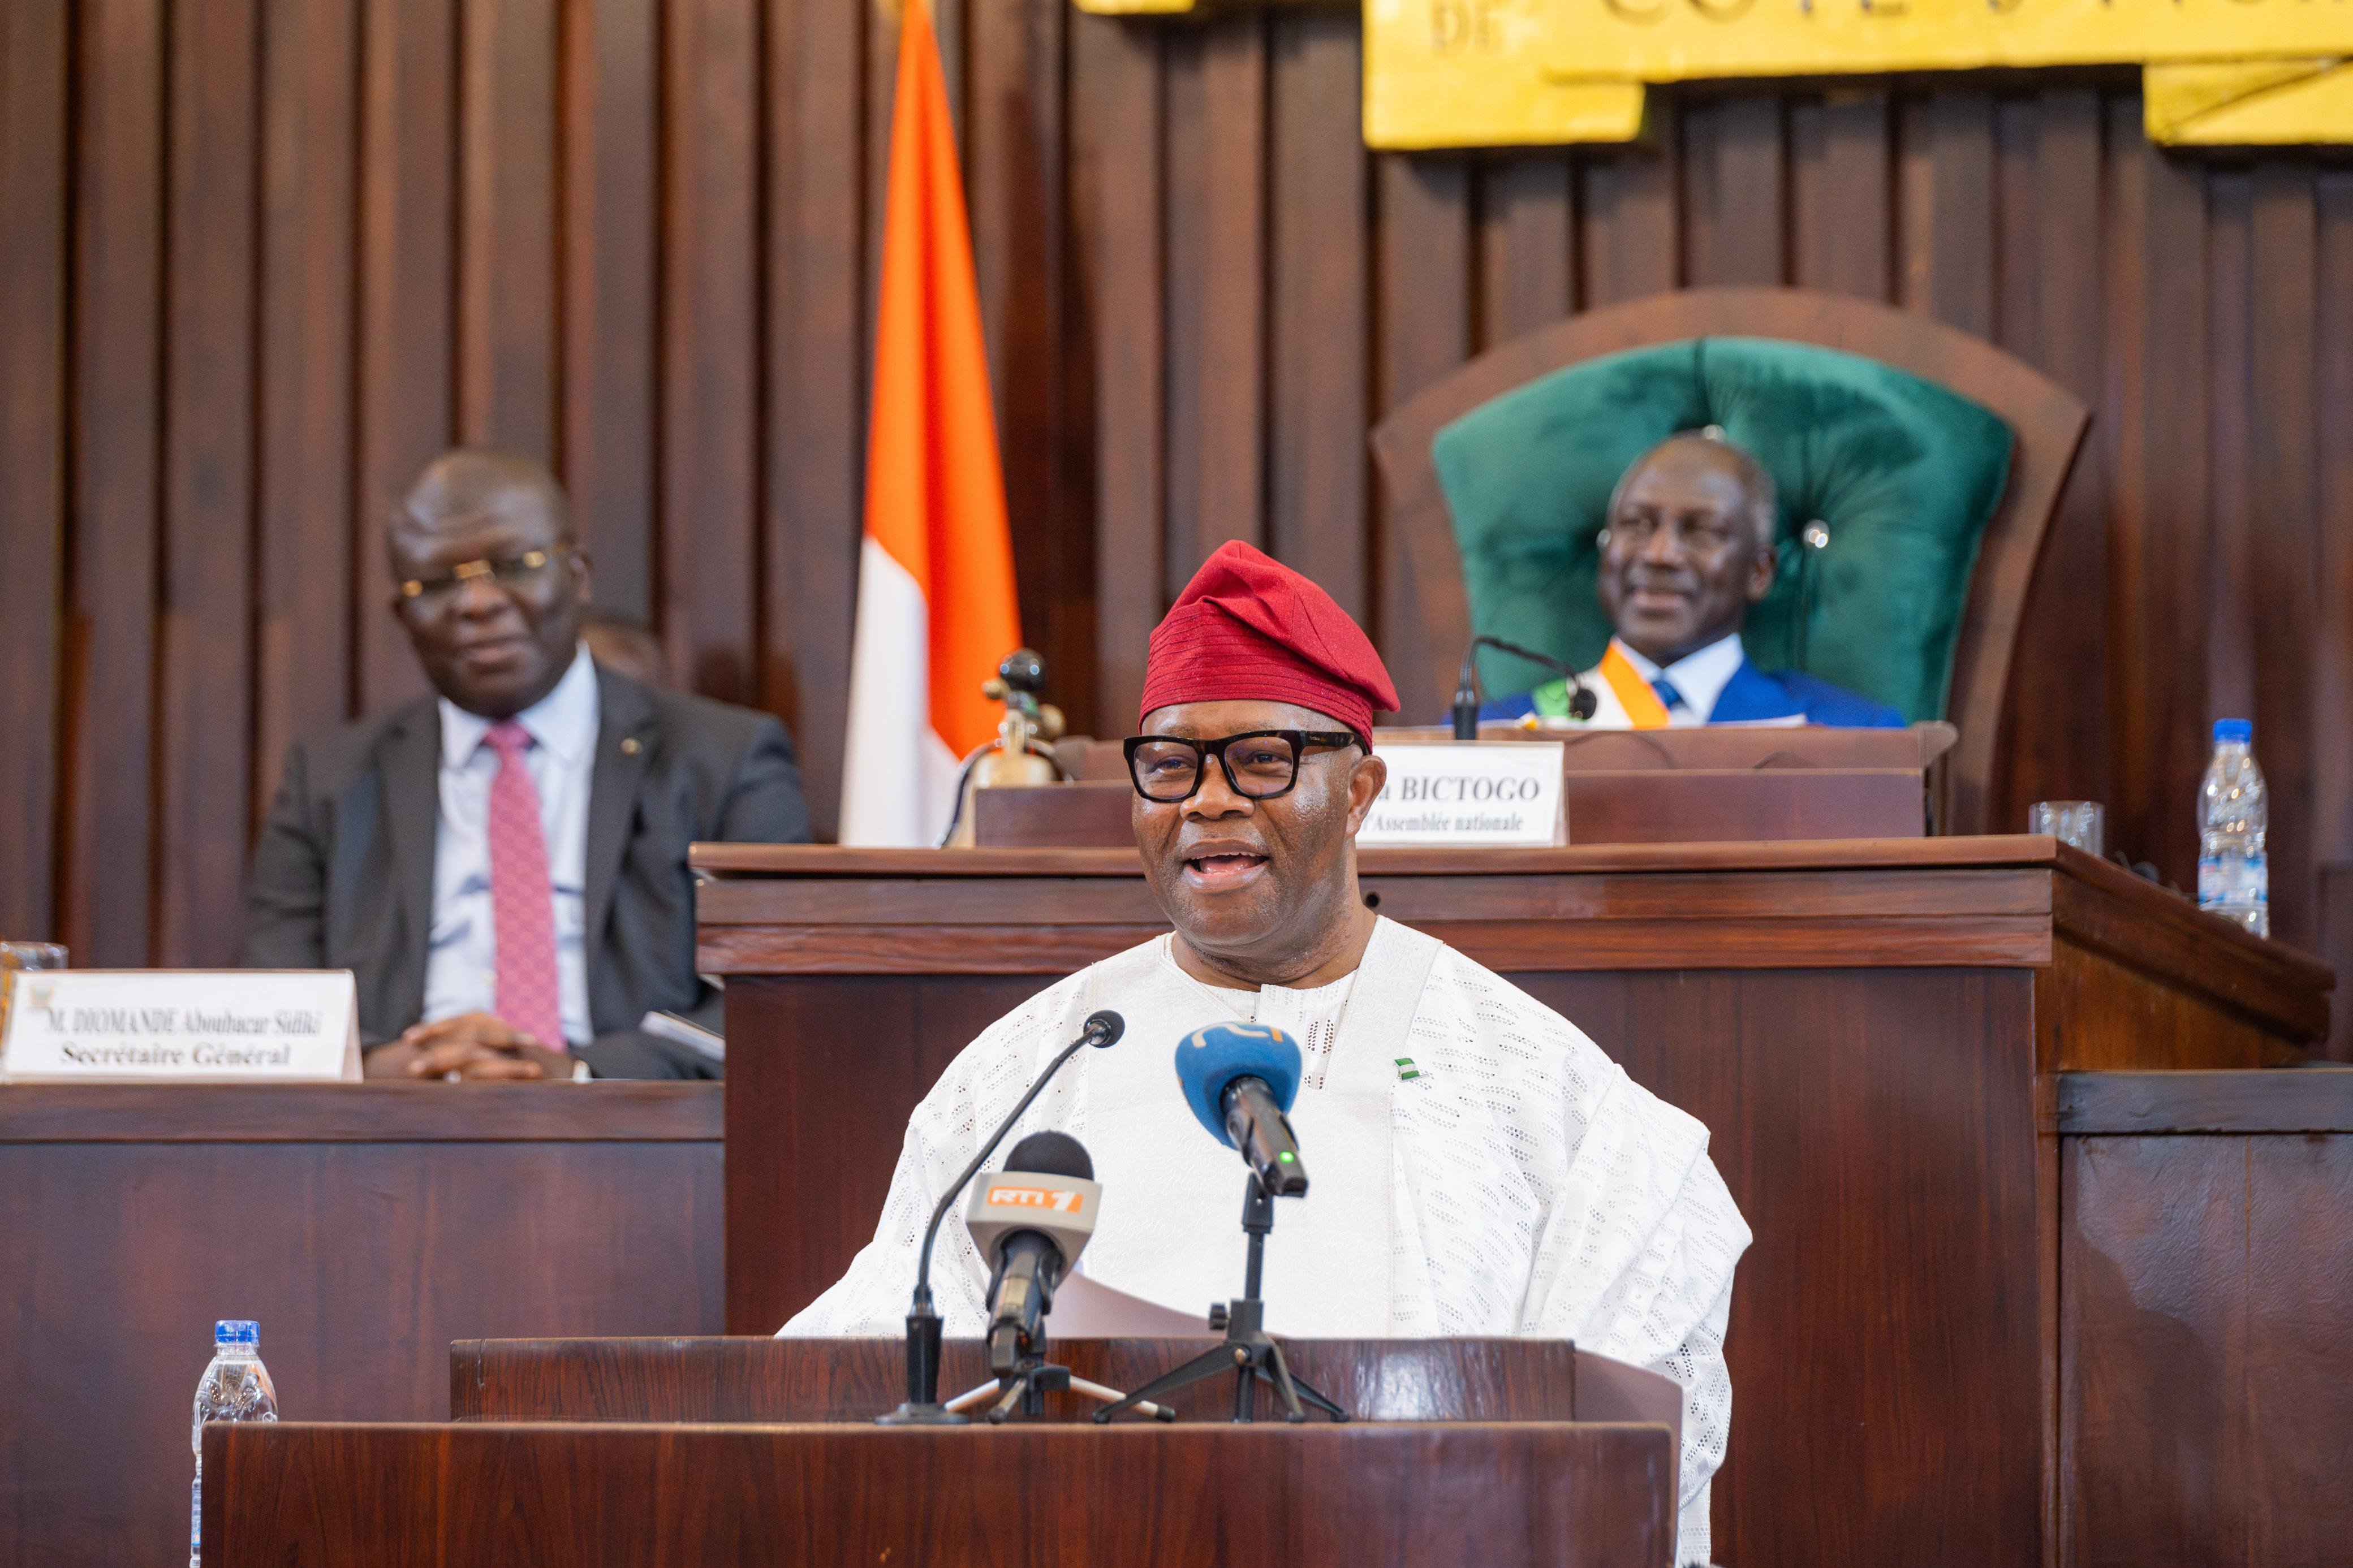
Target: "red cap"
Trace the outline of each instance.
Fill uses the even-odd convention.
[[[1199,569],[1150,638],[1140,718],[1170,704],[1230,700],[1271,700],[1294,704],[1325,713],[1353,731],[1369,752],[1373,711],[1398,710],[1399,700],[1379,655],[1353,619],[1314,582],[1240,541],[1222,544]]]

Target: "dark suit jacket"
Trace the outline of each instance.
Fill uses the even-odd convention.
[[[1800,671],[1762,671],[1745,658],[1720,693],[1707,721],[1711,724],[1727,724],[1799,717],[1811,725],[1843,728],[1902,728],[1906,723],[1900,712],[1879,702]],[[1532,691],[1486,704],[1480,712],[1481,721],[1512,722],[1538,710]],[[1556,679],[1551,687],[1565,695],[1566,682]],[[1554,697],[1556,711],[1561,697]]]
[[[600,725],[591,779],[584,906],[586,976],[595,1041],[575,1050],[599,1077],[719,1077],[717,1066],[691,1049],[638,1030],[648,1011],[674,1012],[718,1031],[721,996],[695,975],[694,893],[685,855],[692,840],[791,842],[808,838],[807,816],[789,737],[774,717],[640,684],[597,667]],[[437,700],[429,698],[290,748],[274,805],[252,861],[241,962],[251,967],[347,968],[355,973],[363,1045],[387,1043],[422,1016],[438,823],[440,729]]]

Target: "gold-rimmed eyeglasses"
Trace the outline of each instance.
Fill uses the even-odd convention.
[[[467,583],[485,578],[501,590],[511,593],[528,586],[541,576],[554,561],[570,552],[567,547],[559,545],[544,549],[533,549],[511,557],[480,559],[456,565],[442,576],[406,579],[398,584],[402,603],[424,613],[437,614],[453,600]]]

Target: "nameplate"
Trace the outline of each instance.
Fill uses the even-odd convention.
[[[350,971],[64,971],[9,973],[5,1033],[0,1033],[0,1083],[358,1081],[361,1074],[353,978]]]
[[[1542,847],[1567,843],[1562,743],[1556,742],[1385,743],[1377,754],[1388,763],[1388,780],[1372,807],[1356,842],[1363,847],[1441,846]]]

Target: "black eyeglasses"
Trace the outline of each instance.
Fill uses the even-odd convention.
[[[515,557],[480,560],[458,564],[448,574],[429,579],[407,579],[399,584],[403,602],[427,616],[438,615],[457,595],[466,583],[487,576],[501,591],[512,594],[536,580],[554,561],[571,552],[568,547],[559,545],[549,549],[533,549]]]
[[[1307,748],[1341,748],[1358,743],[1352,731],[1268,731],[1245,732],[1212,740],[1149,736],[1128,737],[1123,743],[1133,784],[1143,799],[1170,805],[1188,800],[1201,786],[1207,757],[1216,755],[1229,787],[1238,795],[1257,800],[1282,795],[1295,786],[1300,758]]]

